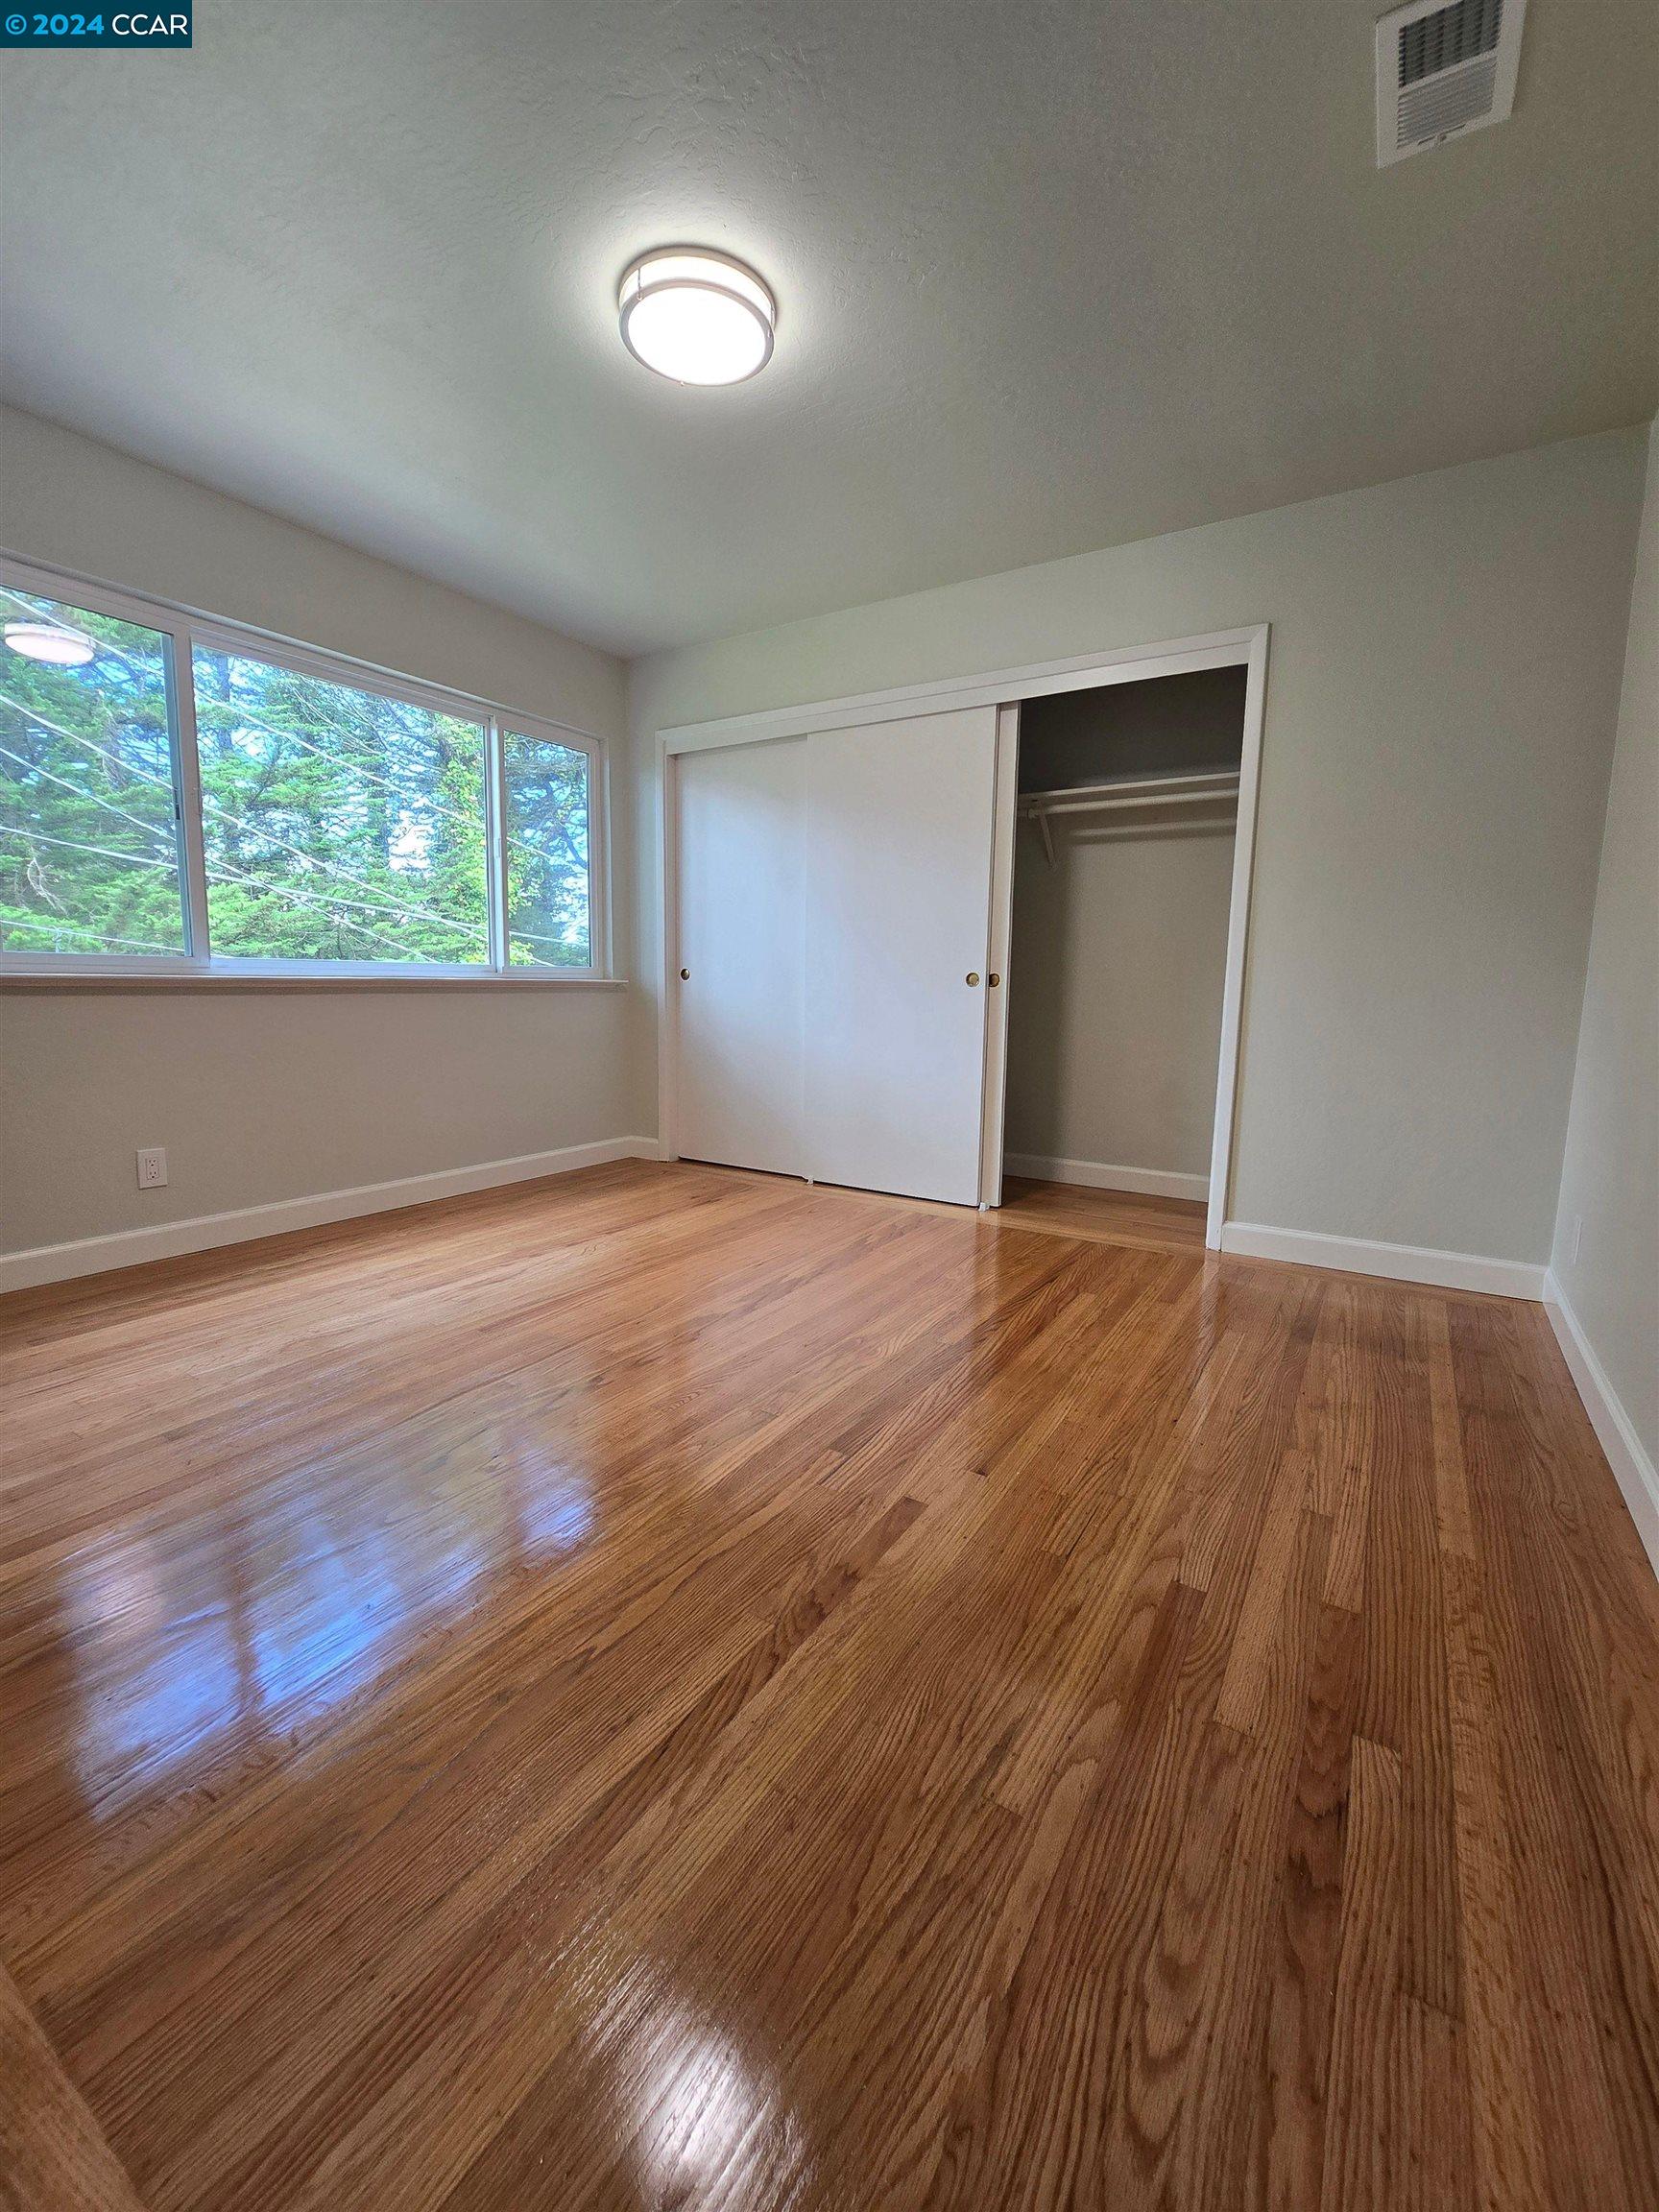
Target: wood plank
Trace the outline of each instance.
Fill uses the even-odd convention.
[[[1379,1294],[1368,1286],[1360,1307],[1372,1469],[1364,1554],[1361,1695],[1358,1725],[1360,1733],[1397,1752],[1402,1779],[1403,1976],[1406,1992],[1452,2017],[1459,2013],[1456,1883],[1455,1871],[1452,1757],[1429,1372],[1422,1327],[1423,1302],[1412,1295]]]
[[[1454,1372],[1449,1325],[1444,1302],[1434,1301],[1424,1318],[1428,1343],[1438,1532],[1442,1551],[1457,1558],[1472,1562],[1476,1555],[1473,1524]]]
[[[1521,1961],[1523,1939],[1509,1808],[1499,1747],[1501,1723],[1497,1687],[1474,1561],[1454,1553],[1448,1563],[1449,1676],[1455,1786],[1454,1809],[1476,2180],[1483,2212],[1543,2212],[1549,2201],[1549,2173],[1541,2128],[1527,1982]]]
[[[1357,1736],[1352,1746],[1350,1809],[1344,1857],[1340,1936],[1326,2099],[1326,2131],[1320,2201],[1325,2212],[1377,2212],[1405,2203],[1400,2056],[1404,1890],[1402,1865],[1402,1786],[1398,1756],[1387,1748]]]
[[[1254,1730],[1279,1629],[1284,1592],[1290,1575],[1296,1540],[1310,1490],[1310,1469],[1305,1455],[1293,1448],[1284,1455],[1265,1516],[1241,1613],[1234,1632],[1215,1716],[1219,1724],[1248,1733]]]
[[[1262,2025],[1247,2202],[1258,2207],[1309,2206],[1320,2202],[1325,2152],[1331,2031],[1335,2000],[1350,1762],[1358,1694],[1359,1621],[1342,1608],[1321,1603],[1316,1607],[1306,1707],[1285,1838],[1285,1858],[1270,1915],[1267,1998]],[[1323,1588],[1324,1556],[1315,1554]]]
[[[0,2205],[16,2212],[144,2212],[138,2198],[87,2104],[69,2079],[10,1976],[0,1967]]]

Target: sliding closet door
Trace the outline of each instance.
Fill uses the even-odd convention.
[[[972,1205],[979,1199],[996,749],[995,708],[936,714],[812,735],[807,751],[806,1003],[807,1172],[819,1180]]]
[[[687,753],[678,760],[679,957],[670,986],[679,993],[678,1151],[685,1157],[784,1173],[804,1173],[803,1088],[805,965],[804,941],[804,819],[806,740],[792,739]]]

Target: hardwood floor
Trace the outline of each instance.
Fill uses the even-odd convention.
[[[1538,1309],[1386,1285],[697,1169],[626,1165],[0,1302],[0,2202],[96,2207],[519,2208],[1261,2208],[1649,2211],[1659,2198],[1659,1594]]]
[[[1207,1207],[1201,1203],[1007,1176],[1000,1208],[984,1215],[979,1226],[987,1230],[1021,1229],[1146,1249],[1202,1252]],[[718,1178],[773,1186],[782,1183],[797,1189],[794,1179],[750,1170],[694,1163],[701,1172]],[[841,1198],[890,1207],[896,1202],[883,1193],[834,1186],[821,1186]],[[908,1209],[961,1222],[964,1209],[943,1202],[908,1201]]]
[[[1104,1190],[1067,1184],[1006,1177],[1002,1205],[994,1218],[998,1226],[1048,1231],[1080,1238],[1154,1249],[1202,1252],[1207,1207],[1201,1202]]]

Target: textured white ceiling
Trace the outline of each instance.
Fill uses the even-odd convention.
[[[1372,6],[1358,0],[199,0],[193,54],[5,56],[0,370],[7,397],[353,543],[625,652],[765,624],[1642,418],[1659,402],[1659,12],[1648,0],[1531,0],[1515,120],[1382,173],[1372,166]],[[614,280],[638,249],[671,240],[707,241],[753,259],[780,296],[777,356],[755,384],[685,393],[648,375],[618,343]]]

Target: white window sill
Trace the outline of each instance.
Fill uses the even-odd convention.
[[[0,969],[0,994],[58,994],[332,992],[488,991],[492,990],[621,991],[627,987],[625,979],[599,975],[516,972],[465,974],[388,971],[379,974],[276,971],[238,972],[227,968],[183,970],[171,973],[36,971]]]

